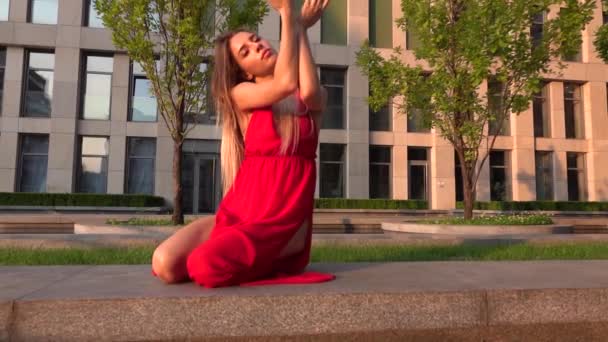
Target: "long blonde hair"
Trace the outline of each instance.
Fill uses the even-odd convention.
[[[231,96],[231,89],[238,84],[247,80],[244,73],[234,59],[231,53],[229,44],[231,39],[236,33],[243,32],[255,33],[244,29],[226,32],[218,37],[215,41],[214,62],[212,73],[211,89],[219,116],[218,124],[222,124],[222,133],[220,153],[221,165],[222,188],[224,196],[233,184],[236,175],[244,157],[244,137],[240,128],[238,117],[243,114],[238,109]],[[295,98],[291,96],[273,105],[274,123],[281,140],[280,154],[286,154],[291,146],[291,154],[296,151],[300,133],[295,112]]]

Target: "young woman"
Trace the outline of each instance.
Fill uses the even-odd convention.
[[[153,272],[166,283],[174,283],[190,279],[205,287],[271,283],[305,283],[331,280],[334,276],[312,272],[302,273],[309,262],[316,177],[316,152],[322,112],[326,101],[326,93],[319,83],[306,32],[319,19],[329,0],[305,0],[301,10],[294,8],[293,0],[269,0],[270,5],[280,13],[282,37],[278,54],[267,41],[252,32],[241,30],[225,33],[216,40],[212,90],[221,118],[222,129],[221,160],[224,196],[215,215],[198,220],[180,230],[160,245],[154,253],[152,262]]]

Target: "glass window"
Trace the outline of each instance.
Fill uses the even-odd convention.
[[[607,9],[604,2],[601,2],[602,6],[602,22],[604,25],[608,23],[608,7]]]
[[[567,152],[567,172],[568,194],[568,201],[585,201],[587,198],[586,173],[585,162],[585,153]]]
[[[10,0],[0,0],[0,21],[8,21],[9,15],[9,6]]]
[[[550,137],[550,114],[549,103],[547,95],[548,89],[548,84],[544,84],[540,92],[535,94],[533,100],[533,109],[534,131],[534,137]]]
[[[58,10],[58,0],[30,0],[29,15],[29,22],[37,24],[57,24]]]
[[[326,144],[322,143],[320,146],[320,197],[325,198],[340,198],[345,196],[345,145],[341,144]]]
[[[106,120],[110,120],[110,105],[112,81],[113,63],[113,57],[89,55],[85,57],[85,68],[86,74],[82,88],[84,93],[83,97],[81,113],[81,118],[85,119]]]
[[[532,42],[532,47],[534,48],[540,45],[543,37],[543,27],[546,15],[544,11],[533,15],[532,18],[532,24],[530,29],[530,33]]]
[[[369,189],[370,198],[391,198],[390,184],[391,184],[391,146],[370,146],[369,155],[370,160]]]
[[[464,199],[464,189],[462,175],[461,164],[460,160],[456,151],[454,151],[455,171],[455,189],[456,201],[463,201]]]
[[[388,104],[381,108],[377,111],[373,111],[369,106],[369,129],[372,131],[391,131],[392,127],[391,112]]]
[[[20,136],[20,153],[18,177],[18,192],[46,192],[46,186],[49,139],[49,135],[29,134],[24,134]]]
[[[407,117],[407,131],[414,133],[430,133],[430,127],[424,121],[422,114],[418,109],[413,109]]]
[[[212,95],[211,94],[210,87],[206,86],[201,93],[200,98],[196,101],[192,101],[192,104],[188,106],[187,112],[185,116],[185,121],[191,123],[206,124],[211,125],[216,124],[217,120],[217,116],[214,108]],[[200,72],[206,72],[208,67],[208,63],[202,63],[200,66]],[[210,80],[210,77],[207,79]]]
[[[489,156],[490,166],[490,187],[491,201],[506,201],[510,199],[510,189],[508,159],[508,151],[491,151]]]
[[[346,45],[347,41],[347,0],[332,0],[323,13],[321,20],[321,44]]]
[[[0,113],[2,113],[3,93],[4,79],[6,63],[6,48],[0,48]]]
[[[584,131],[583,114],[584,116],[583,107],[583,103],[581,99],[581,85],[574,83],[564,83],[564,100],[565,122],[566,138],[579,139],[584,139],[585,136]]]
[[[78,187],[77,192],[88,193],[106,193],[107,183],[109,144],[109,139],[106,137],[97,137],[81,136],[80,157],[80,163],[78,179]]]
[[[94,0],[86,0],[88,1],[88,5],[85,25],[89,27],[99,28],[103,28],[104,26],[103,22],[101,18],[94,5]]]
[[[131,121],[153,122],[157,120],[157,102],[153,92],[152,84],[145,74],[142,66],[138,63],[133,63],[132,69],[132,89],[131,112]]]
[[[155,156],[156,152],[156,140],[152,138],[128,137],[127,150],[127,172],[126,193],[154,194],[154,189]]]
[[[428,182],[429,176],[428,161],[428,148],[420,147],[408,147],[407,153],[408,161],[408,199],[413,200],[428,200]]]
[[[406,50],[415,50],[419,48],[421,43],[420,40],[416,34],[410,30],[406,30]]]
[[[323,116],[322,128],[329,129],[344,129],[345,115],[345,82],[346,70],[334,68],[321,68],[321,83],[327,90],[328,96],[326,109]]]
[[[27,64],[25,79],[25,93],[23,111],[23,116],[40,117],[49,117],[51,114],[51,108],[53,87],[55,58],[54,53],[26,51],[26,66]]]
[[[546,151],[537,151],[535,154],[536,176],[536,200],[554,200],[553,189],[553,153]]]
[[[369,0],[369,35],[370,45],[379,48],[392,48],[392,26],[393,22],[392,17],[392,1],[380,0]]]
[[[488,101],[488,109],[493,116],[494,117],[489,119],[489,135],[510,135],[510,125],[509,114],[503,119],[501,127],[499,127],[503,109],[503,85],[501,82],[491,79],[488,82],[488,91],[487,95]]]

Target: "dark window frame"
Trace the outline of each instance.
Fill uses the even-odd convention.
[[[574,82],[563,82],[563,98],[565,139],[586,139],[585,124],[585,117],[583,95],[583,88],[584,83]],[[573,109],[572,118],[574,125],[570,131],[568,124],[568,119],[566,110],[568,101],[573,101]],[[574,97],[566,97],[566,88],[570,85],[575,86]],[[576,116],[577,105],[579,107],[580,113],[579,117]],[[579,121],[579,130],[577,130],[577,118]]]
[[[23,149],[23,141],[26,136],[45,136],[48,141],[47,146],[48,146],[46,154],[38,153],[28,153],[28,155],[37,156],[41,156],[43,155],[47,157],[47,181],[48,179],[48,159],[50,144],[50,134],[34,133],[21,133],[21,131],[18,135],[17,165],[14,188],[14,192],[21,192],[21,184],[23,169],[23,158],[24,154]]]
[[[149,159],[153,160],[152,167],[152,190],[150,194],[153,195],[155,192],[155,176],[156,168],[155,161],[156,163],[157,142],[158,138],[154,137],[128,136],[126,140],[125,153],[125,179],[123,193],[129,194],[130,167],[130,159]],[[133,139],[148,140],[154,142],[154,154],[152,157],[148,156],[141,156],[131,155],[130,147],[130,143]]]
[[[106,52],[88,51],[81,51],[80,73],[78,107],[78,116],[79,120],[104,121],[110,121],[112,118],[112,91],[113,71],[109,73],[96,71],[88,72],[88,62],[87,58],[91,56],[94,57],[108,57],[113,58],[113,63],[115,56]],[[87,77],[88,73],[100,75],[110,75],[110,104],[109,108],[108,119],[102,119],[84,118],[84,112],[85,100],[87,81]]]
[[[489,179],[490,185],[490,191],[491,201],[510,201],[512,198],[511,163],[511,151],[505,150],[494,149],[489,152],[490,154],[488,157],[488,163],[490,170],[490,175]],[[494,169],[503,169],[505,176],[505,198],[501,199],[492,199],[493,190],[492,175]],[[492,164],[491,153],[503,153],[503,165]]]
[[[347,184],[347,172],[346,168],[347,162],[347,155],[348,151],[347,148],[347,144],[335,143],[321,143],[319,146],[319,151],[321,151],[321,145],[336,145],[341,146],[342,150],[342,161],[334,161],[332,160],[328,161],[321,159],[321,153],[319,153],[319,168],[322,169],[323,164],[341,164],[343,173],[342,178],[342,197],[334,197],[337,198],[345,198],[347,190],[346,186]],[[321,197],[322,195],[322,172],[320,172],[319,183],[320,188],[319,191]]]
[[[26,22],[29,23],[39,25],[56,25],[58,24],[59,10],[59,0],[55,0],[57,3],[57,18],[55,19],[55,23],[47,24],[49,23],[34,23],[32,22],[33,18],[34,2],[36,0],[27,0],[27,11]],[[15,0],[10,0],[13,1]]]
[[[372,185],[371,170],[373,166],[387,166],[389,171],[388,182],[388,194],[387,199],[392,199],[393,193],[392,184],[393,172],[392,168],[393,160],[393,152],[392,145],[369,145],[369,165],[370,163],[369,172],[370,177],[369,182],[369,198],[385,198],[383,197],[372,197]],[[389,162],[384,162],[372,161],[372,148],[381,149],[387,149],[389,154]]]
[[[323,122],[321,122],[321,129],[330,129],[343,130],[347,128],[346,125],[348,109],[347,96],[348,74],[349,70],[347,66],[323,65],[319,65],[319,78],[321,81],[322,77],[323,70],[327,70],[338,71],[343,72],[344,78],[343,85],[331,84],[320,84],[326,88],[338,88],[342,87],[342,103],[341,124],[341,128],[323,128]]]
[[[42,53],[53,54],[54,62],[53,61],[54,67],[52,70],[53,74],[53,83],[55,79],[54,77],[55,69],[55,49],[25,49],[24,51],[23,66],[22,71],[23,79],[21,92],[20,109],[20,117],[45,118],[49,118],[53,116],[52,107],[53,98],[51,98],[51,107],[48,116],[34,116],[30,115],[26,112],[27,90],[28,92],[29,75],[30,65],[29,67],[30,57],[30,53]],[[34,69],[36,70],[49,71],[49,69]]]
[[[133,99],[135,92],[136,80],[140,79],[144,79],[149,80],[145,72],[135,74],[134,69],[135,61],[131,60],[129,64],[129,94],[128,105],[127,122],[139,122],[150,123],[159,122],[159,112],[160,110],[157,103],[156,114],[156,119],[153,121],[133,121]],[[157,67],[160,67],[160,61],[156,58]]]
[[[106,138],[110,145],[110,136],[98,135],[77,135],[77,142],[78,143],[77,150],[77,160],[76,167],[75,188],[77,193],[81,193],[81,189],[82,169],[82,159],[86,157],[90,157],[105,158],[106,160],[107,169],[105,171],[106,176],[104,182],[104,191],[100,194],[107,194],[108,192],[109,163],[110,147],[108,147],[108,151],[107,155],[103,156],[97,155],[83,155],[82,146],[83,148],[83,138]]]

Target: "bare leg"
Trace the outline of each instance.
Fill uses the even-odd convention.
[[[159,278],[167,283],[175,283],[184,281],[188,279],[188,274],[186,266],[187,257],[194,248],[208,239],[211,231],[215,223],[215,215],[212,215],[198,219],[184,227],[180,229],[160,244],[156,249],[153,255],[152,262],[152,268]]]

